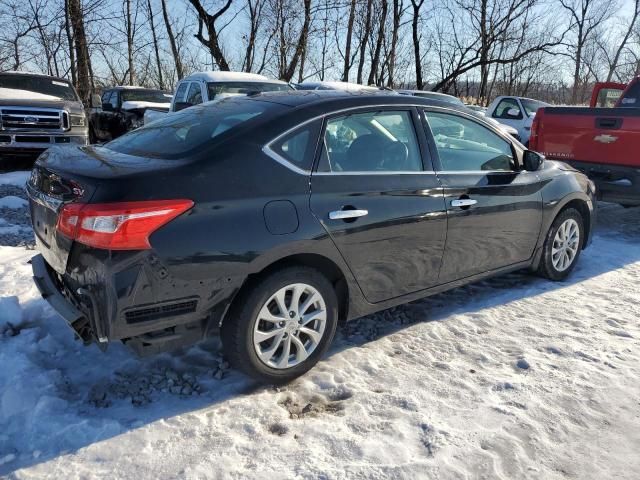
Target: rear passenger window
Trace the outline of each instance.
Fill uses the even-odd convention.
[[[333,172],[377,172],[422,171],[422,161],[410,111],[377,111],[347,115],[329,120],[325,130],[322,157],[322,161],[327,162],[329,170]]]
[[[435,142],[441,165],[441,170],[446,171],[510,171],[515,169],[515,164],[511,147],[509,143],[487,128],[473,121],[457,115],[446,114],[426,111],[425,115]]]
[[[314,121],[295,130],[282,137],[271,145],[271,149],[280,156],[297,167],[303,170],[310,170],[314,156],[320,128],[320,121]]]

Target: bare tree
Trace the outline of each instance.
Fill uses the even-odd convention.
[[[195,9],[198,15],[198,30],[196,37],[200,43],[208,48],[212,57],[220,70],[229,71],[229,64],[223,52],[220,42],[218,27],[216,23],[227,11],[234,0],[227,0],[222,7],[217,10],[212,14],[209,14],[203,6],[200,0],[189,0],[189,2]],[[206,28],[208,37],[206,39],[203,34],[203,28]]]
[[[176,38],[174,34],[168,14],[167,9],[166,0],[161,0],[162,9],[165,26],[174,60],[178,81],[184,77],[184,72],[180,54],[177,47]]]
[[[416,89],[422,90],[424,86],[422,75],[422,59],[420,49],[420,35],[419,30],[420,10],[425,0],[411,0],[413,14],[412,17],[412,36],[414,53],[416,81]]]
[[[85,31],[84,16],[80,0],[68,0],[69,6],[69,17],[72,25],[77,62],[77,88],[79,96],[83,102],[88,105],[92,90],[90,76],[90,61],[86,35]]]
[[[154,22],[154,16],[152,7],[151,0],[147,0],[148,16],[148,20],[150,25],[152,36],[153,45],[155,56],[156,63],[157,67],[158,81],[158,85],[161,89],[165,89],[162,70],[162,65],[160,56],[159,45],[156,33]]]
[[[569,46],[574,63],[573,80],[573,84],[571,96],[571,103],[576,103],[578,99],[578,94],[581,87],[581,76],[583,64],[585,47],[595,33],[598,26],[610,17],[614,4],[614,0],[559,0],[561,5],[570,14],[571,28],[574,33],[574,41]]]
[[[375,80],[378,73],[378,69],[380,61],[380,56],[382,47],[385,37],[385,27],[387,18],[388,6],[388,0],[381,0],[381,6],[380,8],[378,29],[376,42],[371,64],[371,67],[368,79],[368,84],[371,85],[375,83]]]

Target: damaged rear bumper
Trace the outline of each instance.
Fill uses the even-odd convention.
[[[52,307],[69,325],[80,339],[86,344],[88,344],[95,340],[101,343],[107,342],[107,338],[97,334],[95,319],[90,309],[86,312],[75,299],[72,292],[68,291],[58,280],[55,273],[47,264],[42,255],[36,255],[31,260],[34,281],[42,296]],[[81,293],[86,296],[86,291]],[[91,307],[91,299],[89,298],[90,305]]]

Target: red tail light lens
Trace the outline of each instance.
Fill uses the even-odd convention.
[[[149,241],[149,237],[153,232],[193,206],[193,201],[183,199],[179,200],[169,200],[91,204],[68,204],[63,207],[58,217],[57,230],[64,235],[81,243],[97,248],[112,250],[139,250],[151,248]]]
[[[529,144],[529,149],[533,150],[537,150],[538,136],[540,118],[542,115],[542,113],[539,109],[533,120],[530,133]]]

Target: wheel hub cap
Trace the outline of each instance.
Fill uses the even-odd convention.
[[[255,321],[253,335],[254,349],[259,359],[270,367],[280,369],[290,368],[306,360],[317,347],[323,336],[326,323],[326,306],[324,300],[318,290],[309,285],[301,283],[295,283],[282,288],[272,295],[262,307]]]

